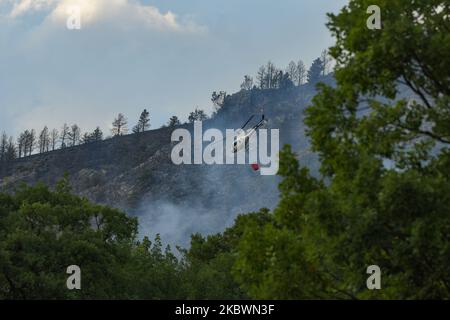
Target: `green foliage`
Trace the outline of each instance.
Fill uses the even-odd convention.
[[[159,234],[152,243],[146,236],[141,242],[136,239],[137,229],[137,220],[116,209],[90,203],[85,199],[72,195],[67,177],[59,182],[53,192],[41,183],[33,187],[23,186],[12,195],[0,193],[0,299],[213,299],[235,299],[247,297],[230,274],[235,261],[235,248],[239,234],[240,224],[221,235],[212,235],[206,239],[199,235],[192,236],[191,250],[180,249],[182,256],[176,257],[168,245],[164,250]],[[81,269],[81,290],[67,290],[66,281],[69,276],[65,271],[69,265],[78,265]]]
[[[156,239],[153,245],[146,239],[141,243],[135,241],[137,230],[137,220],[115,209],[89,203],[86,199],[71,195],[66,178],[59,183],[54,193],[42,184],[31,187],[24,186],[13,195],[0,194],[0,298],[13,299],[72,299],[152,298],[156,299],[176,297],[178,261],[170,251],[162,252],[160,239]],[[82,271],[82,290],[68,290],[66,286],[67,275],[66,268],[72,264],[79,265]]]
[[[245,298],[245,296],[231,275],[231,270],[235,260],[234,254],[230,249],[230,239],[225,235],[220,234],[216,235],[212,235],[205,238],[198,234],[192,236],[191,245],[190,250],[186,251],[186,270],[183,275],[183,282],[185,285],[186,294],[188,299],[234,299]]]
[[[369,30],[366,26],[366,9],[372,2],[359,0],[352,1],[337,15],[330,14],[329,28],[336,38],[336,43],[329,51],[338,64],[334,74],[338,84],[337,88],[322,88],[322,94],[316,97],[314,103],[315,108],[310,110],[309,125],[314,128],[311,136],[316,145],[326,144],[328,150],[324,151],[331,159],[331,153],[340,154],[339,148],[352,149],[355,141],[360,142],[373,153],[386,157],[391,157],[404,167],[420,166],[429,153],[435,143],[450,144],[449,98],[450,88],[449,66],[450,36],[448,29],[450,10],[448,4],[440,0],[426,1],[381,1],[377,2],[382,14],[382,30]],[[371,108],[371,112],[362,118],[357,117],[360,108]],[[398,97],[399,89],[410,89],[409,97]],[[321,126],[313,125],[320,119]],[[387,99],[379,99],[380,95]]]
[[[345,298],[449,298],[450,247],[449,243],[450,225],[450,205],[448,172],[431,171],[426,174],[413,170],[402,172],[384,169],[378,160],[363,159],[350,177],[334,178],[328,186],[308,176],[303,168],[296,167],[295,157],[286,147],[281,156],[280,174],[286,175],[281,186],[282,198],[273,215],[273,220],[264,225],[248,224],[238,247],[237,273],[239,281],[251,297],[260,299]],[[382,268],[382,290],[369,291],[366,287],[366,267],[374,263]]]
[[[248,224],[238,245],[238,257],[235,271],[240,283],[253,298],[342,298],[441,299],[450,297],[450,183],[449,148],[449,69],[450,40],[447,28],[450,8],[441,1],[381,1],[383,30],[368,30],[365,25],[367,17],[365,12],[371,1],[354,0],[337,15],[330,15],[329,27],[338,41],[331,51],[338,64],[335,71],[337,88],[319,85],[320,91],[307,111],[306,121],[314,150],[320,155],[322,176],[320,180],[310,177],[306,169],[301,167],[288,146],[281,153],[280,174],[285,178],[280,185],[281,199],[273,214],[273,220],[264,225]],[[382,273],[382,290],[366,289],[366,267],[374,264],[380,266]],[[408,101],[397,93],[400,84],[412,91]]]

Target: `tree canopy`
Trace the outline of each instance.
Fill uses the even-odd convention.
[[[313,149],[320,155],[322,177],[312,177],[287,146],[281,154],[280,174],[285,178],[280,185],[281,201],[266,225],[248,225],[237,248],[238,255],[235,274],[250,296],[256,298],[394,298],[450,298],[450,196],[450,174],[448,142],[450,135],[448,116],[450,108],[448,95],[450,39],[447,28],[449,16],[448,6],[439,1],[416,2],[386,1],[379,2],[383,15],[383,30],[367,30],[365,10],[371,1],[354,0],[337,15],[331,15],[328,26],[338,41],[329,51],[338,64],[335,69],[336,87],[319,85],[319,90],[307,112],[306,122]],[[382,270],[382,290],[368,290],[366,286],[366,267],[377,264]],[[406,87],[412,93],[406,97],[398,95],[400,85]]]

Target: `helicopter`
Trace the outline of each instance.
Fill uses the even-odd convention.
[[[267,120],[265,118],[264,114],[262,114],[262,119],[249,130],[245,132],[245,128],[254,117],[254,115],[251,116],[244,124],[241,128],[236,131],[236,135],[234,139],[232,153],[236,153],[240,150],[245,147],[246,150],[248,150],[250,137],[256,133],[258,129],[262,128],[263,127],[267,124]]]

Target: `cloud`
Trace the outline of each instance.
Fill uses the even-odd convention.
[[[176,81],[171,79],[188,69],[189,58],[181,59],[175,53],[180,51],[189,52],[200,47],[199,42],[205,44],[206,28],[196,23],[188,16],[180,16],[168,10],[163,14],[158,8],[130,0],[0,0],[0,47],[7,49],[0,51],[0,86],[2,93],[0,97],[0,129],[15,135],[28,128],[41,128],[45,125],[58,128],[65,122],[76,122],[86,130],[91,130],[98,125],[107,131],[114,116],[120,111],[130,116],[130,122],[145,108],[151,108],[154,126],[167,121],[167,112],[177,113],[181,106],[191,108],[180,103],[187,93],[179,92],[180,98],[174,102],[171,97],[154,92],[162,92]],[[68,8],[75,5],[81,6],[82,30],[67,30]],[[165,75],[168,63],[176,66],[177,70]],[[205,61],[204,56],[198,61]]]
[[[42,11],[48,10],[58,2],[58,0],[4,0],[0,0],[0,5],[6,6],[9,10],[9,16],[12,18],[16,18],[29,13],[34,13]]]
[[[84,27],[88,27],[100,23],[108,23],[112,25],[124,24],[128,27],[138,27],[161,31],[186,32],[204,32],[207,28],[196,24],[192,21],[187,19],[179,19],[177,15],[170,11],[163,13],[156,7],[129,0],[3,0],[2,4],[6,3],[9,10],[8,17],[12,19],[19,19],[25,16],[40,14],[44,14],[46,24],[50,23],[56,26],[65,26],[66,22],[74,8],[80,9],[80,17]]]

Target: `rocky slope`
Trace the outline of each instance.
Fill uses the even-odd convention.
[[[2,189],[10,191],[24,182],[31,184],[41,181],[52,186],[67,172],[74,192],[98,203],[102,203],[126,210],[130,214],[139,216],[142,231],[152,236],[159,232],[167,242],[186,245],[190,234],[194,232],[210,233],[222,230],[225,226],[230,225],[237,214],[257,210],[262,207],[274,208],[278,199],[277,185],[279,181],[278,176],[262,176],[247,165],[174,165],[170,158],[172,147],[170,139],[173,128],[163,128],[143,133],[117,137],[103,141],[27,157],[16,161],[0,171],[0,185]],[[281,145],[288,143],[302,154],[308,145],[302,122],[303,112],[314,93],[314,89],[309,85],[289,89],[241,91],[228,97],[224,106],[217,113],[213,119],[204,122],[204,129],[211,127],[222,129],[229,128],[239,128],[252,113],[256,115],[254,121],[258,118],[263,110],[269,120],[268,128],[280,128]],[[316,161],[313,155],[307,155],[302,158],[303,164],[316,168]],[[186,124],[182,126],[192,131],[192,125]]]

